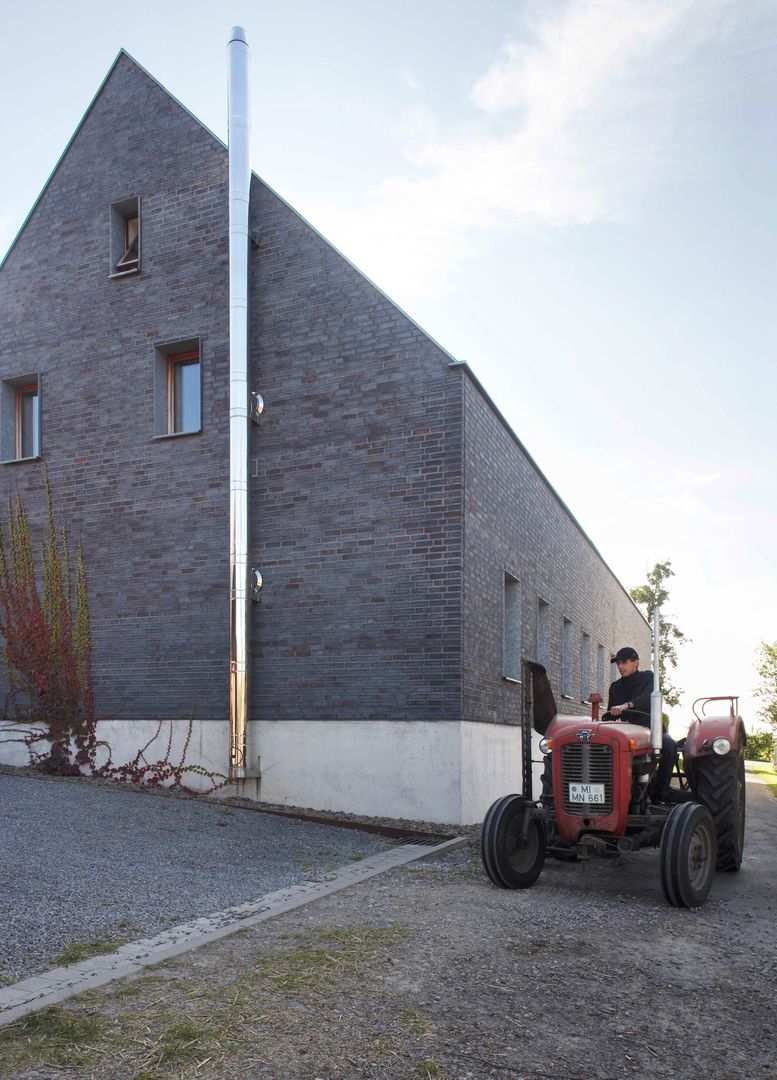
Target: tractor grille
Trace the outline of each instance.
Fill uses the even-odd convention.
[[[562,783],[564,812],[577,816],[604,816],[613,812],[613,771],[612,750],[610,746],[595,744],[567,744],[562,747]],[[605,785],[605,802],[592,807],[582,804],[570,803],[569,798],[569,782],[597,783]]]

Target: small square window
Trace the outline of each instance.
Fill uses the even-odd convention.
[[[111,276],[121,276],[138,272],[140,268],[140,200],[136,195],[111,205],[111,227],[110,238]]]
[[[4,461],[18,461],[38,458],[40,454],[40,384],[38,375],[29,375],[6,380],[0,384],[0,458]]]
[[[201,375],[200,346],[197,338],[157,347],[155,354],[154,386],[155,408],[155,436],[160,437],[195,433],[201,431]]]

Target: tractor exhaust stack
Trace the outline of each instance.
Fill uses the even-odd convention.
[[[653,613],[653,690],[651,696],[651,743],[653,752],[657,754],[661,752],[663,741],[663,717],[662,696],[660,686],[659,657],[660,619],[660,609],[656,606]]]

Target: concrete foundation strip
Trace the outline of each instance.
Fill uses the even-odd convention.
[[[403,844],[345,867],[324,882],[310,882],[275,891],[257,899],[175,927],[158,935],[121,946],[116,951],[25,979],[0,990],[0,1026],[6,1025],[26,1015],[117,979],[135,974],[148,967],[310,903],[378,875],[388,870],[465,844],[466,838],[456,837],[449,840]]]

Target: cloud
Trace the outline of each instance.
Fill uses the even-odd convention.
[[[472,253],[471,240],[476,229],[508,229],[530,220],[552,227],[578,226],[621,216],[636,192],[657,179],[665,166],[665,145],[678,73],[690,52],[722,31],[734,0],[572,0],[566,6],[541,4],[521,40],[509,41],[471,89],[471,114],[462,117],[458,132],[442,132],[435,116],[421,105],[410,110],[397,130],[408,163],[405,175],[384,181],[360,206],[316,205],[310,214],[345,252],[383,285],[401,297],[436,290],[451,263]]]

